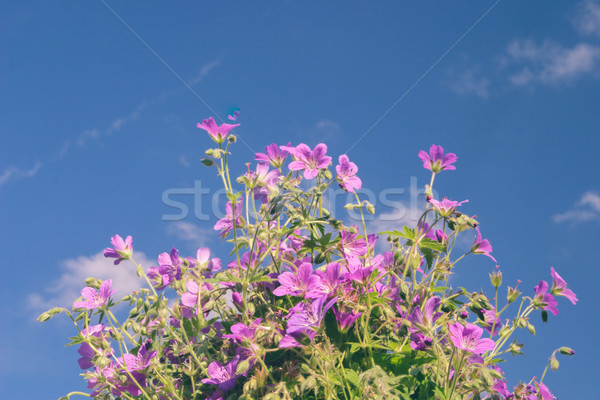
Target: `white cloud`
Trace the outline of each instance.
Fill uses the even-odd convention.
[[[600,47],[584,43],[580,43],[571,48],[564,47],[559,44],[547,41],[539,45],[530,40],[516,40],[508,45],[504,65],[520,67],[520,71],[509,76],[511,83],[516,86],[521,86],[536,82],[547,84],[557,84],[571,81],[584,75],[597,73],[600,69]]]
[[[588,191],[582,195],[579,201],[576,202],[573,207],[565,212],[553,215],[552,220],[556,223],[561,223],[568,222],[572,224],[596,220],[600,220],[600,194],[590,191]]]
[[[198,74],[189,80],[187,83],[190,87],[202,81],[210,72],[213,69],[220,65],[221,61],[220,59],[216,59],[216,60],[210,62],[202,66]]]
[[[211,228],[202,228],[189,222],[181,221],[169,223],[167,230],[167,234],[174,236],[180,240],[187,242],[197,249],[198,248],[206,245],[217,233]]]
[[[450,85],[451,89],[460,94],[473,94],[480,97],[485,98],[489,97],[489,88],[491,81],[486,78],[481,76],[480,67],[476,66],[465,70],[461,76],[455,82]]]
[[[61,262],[62,273],[59,278],[46,287],[42,292],[29,294],[27,300],[29,307],[37,312],[53,307],[70,307],[75,300],[80,296],[81,289],[85,286],[84,280],[89,277],[95,277],[103,280],[112,279],[112,288],[117,290],[113,298],[119,298],[138,289],[144,285],[144,281],[137,277],[135,265],[129,261],[123,261],[118,265],[114,265],[114,259],[106,259],[102,252],[88,257],[82,256]],[[134,252],[134,260],[146,269],[152,264],[142,252]]]
[[[30,169],[25,169],[19,168],[15,166],[10,166],[5,169],[0,176],[0,186],[2,186],[12,179],[29,178],[35,176],[39,171],[43,164],[37,161],[34,166]]]
[[[189,167],[190,165],[188,161],[186,156],[184,155],[180,155],[179,160],[180,164],[181,164],[186,167]]]
[[[573,19],[573,23],[578,31],[583,34],[600,36],[600,2],[596,0],[585,0],[578,4],[578,9],[575,18]]]

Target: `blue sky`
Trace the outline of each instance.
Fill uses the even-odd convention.
[[[379,218],[368,223],[371,229],[386,228],[410,221],[416,205],[410,187],[422,188],[429,179],[416,154],[435,143],[458,155],[457,169],[436,178],[436,192],[456,200],[469,199],[463,210],[479,217],[482,232],[491,242],[507,283],[521,279],[521,288],[529,295],[540,279],[549,280],[553,265],[579,296],[577,307],[559,298],[560,314],[543,325],[536,314],[537,336],[520,335],[527,356],[513,359],[506,368],[510,386],[541,374],[551,351],[565,344],[578,351],[544,381],[561,399],[586,398],[597,390],[599,347],[593,335],[599,327],[593,295],[600,279],[597,233],[600,222],[600,179],[597,150],[600,146],[600,1],[485,1],[375,2],[187,2],[173,6],[167,2],[37,1],[3,2],[0,6],[0,240],[3,256],[0,319],[0,398],[28,399],[54,398],[86,386],[78,376],[76,348],[63,348],[73,330],[64,317],[40,325],[34,319],[45,306],[68,306],[78,295],[86,276],[112,277],[122,294],[135,288],[134,270],[124,263],[116,269],[100,255],[113,234],[133,235],[138,259],[150,267],[159,253],[175,247],[188,254],[205,245],[225,259],[227,252],[211,229],[222,206],[212,208],[220,182],[199,161],[211,141],[195,124],[208,116],[223,118],[234,109],[241,109],[239,140],[234,150],[234,169],[240,172],[266,144],[327,143],[331,156],[347,153],[357,165],[366,191],[374,196]],[[475,290],[489,288],[487,277],[495,265],[486,257],[474,257],[459,265],[454,281]],[[178,219],[179,210],[163,199],[184,203],[188,216]],[[195,204],[193,187],[209,190]],[[331,194],[340,209],[344,197]]]

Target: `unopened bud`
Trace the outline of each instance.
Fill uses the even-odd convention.
[[[515,288],[509,287],[508,286],[508,290],[507,299],[508,303],[512,303],[517,300],[517,299],[521,293]]]
[[[490,280],[493,286],[496,287],[496,288],[501,286],[502,282],[502,272],[499,271],[498,267],[497,267],[495,272],[491,273],[490,276]]]
[[[372,203],[367,203],[366,208],[369,213],[374,215],[375,213],[375,209],[374,205],[370,204]]]
[[[230,143],[235,143],[237,141],[237,137],[234,135],[232,134],[228,136],[228,139]]]
[[[332,173],[327,169],[324,174],[325,178],[329,180],[332,179]]]
[[[103,281],[99,279],[91,277],[87,277],[89,278],[86,278],[84,282],[85,282],[86,286],[91,287],[97,289],[99,289]]]
[[[553,371],[556,371],[559,367],[559,361],[554,357],[552,357],[550,361],[550,365]]]
[[[535,332],[535,328],[532,324],[528,323],[527,327],[530,334],[535,335],[536,331]]]
[[[204,166],[211,167],[215,164],[214,163],[211,159],[208,159],[204,158],[206,159],[201,159],[201,162]]]
[[[575,354],[575,351],[572,349],[568,347],[561,347],[559,350],[559,351],[561,354],[570,356]]]

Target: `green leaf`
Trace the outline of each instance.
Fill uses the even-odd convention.
[[[419,242],[419,246],[422,247],[428,248],[436,251],[445,252],[447,247],[437,241],[432,239],[424,238]]]
[[[355,370],[351,369],[349,370],[345,370],[346,377],[348,381],[354,385],[355,387],[359,387],[359,375]]]

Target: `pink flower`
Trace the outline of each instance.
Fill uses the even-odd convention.
[[[116,291],[111,289],[112,280],[109,279],[103,282],[100,287],[98,291],[90,287],[86,287],[82,289],[81,294],[86,300],[84,301],[78,301],[74,303],[73,308],[85,308],[89,310],[99,308],[105,305],[109,297]]]
[[[327,147],[324,143],[319,144],[312,150],[305,144],[302,143],[296,147],[281,146],[281,150],[286,150],[294,156],[295,160],[289,164],[289,170],[296,171],[304,170],[304,177],[307,179],[313,179],[318,175],[319,169],[327,168],[331,162],[331,157],[325,155],[327,151]]]
[[[339,156],[339,165],[336,166],[336,171],[338,176],[338,180],[340,187],[348,192],[353,193],[361,188],[362,184],[361,179],[356,176],[358,169],[355,163],[349,161],[348,155],[343,155]]]
[[[538,285],[534,287],[535,296],[534,297],[534,306],[550,312],[554,315],[558,315],[559,312],[557,306],[557,302],[553,295],[549,293],[547,293],[548,289],[548,283],[544,281],[540,281]]]
[[[461,202],[454,201],[444,198],[441,202],[434,199],[430,199],[429,201],[437,212],[443,217],[448,217],[454,212],[456,208],[464,203],[468,202],[468,199]]]
[[[198,123],[196,127],[206,130],[214,141],[219,144],[223,143],[228,135],[230,131],[236,127],[240,126],[240,124],[235,124],[235,125],[223,123],[222,125],[218,126],[212,117],[204,120],[202,124]]]
[[[444,156],[444,149],[440,146],[432,145],[428,154],[424,151],[419,151],[419,157],[423,162],[424,168],[428,169],[435,173],[441,172],[443,169],[449,170],[453,170],[457,169],[452,165],[457,160],[457,156],[453,153],[449,153]]]
[[[483,329],[476,325],[468,323],[464,326],[457,322],[449,326],[450,334],[450,339],[456,348],[476,354],[482,354],[495,348],[495,342],[491,339],[487,338],[481,339],[483,333]]]
[[[479,228],[476,228],[477,236],[475,241],[470,251],[474,254],[482,254],[487,256],[491,258],[495,263],[497,260],[489,254],[492,252],[492,247],[487,239],[482,239],[481,232],[480,234]]]
[[[551,292],[554,295],[564,296],[571,301],[574,306],[578,300],[576,294],[571,290],[567,286],[566,281],[555,271],[553,267],[551,267],[551,274],[553,278],[553,282]]]
[[[117,258],[113,264],[118,265],[121,261],[130,259],[133,252],[132,239],[131,235],[126,237],[125,241],[118,235],[116,235],[111,238],[111,243],[113,246],[113,248],[106,248],[104,251],[104,256],[108,258]]]
[[[256,153],[255,160],[266,162],[272,165],[273,167],[278,168],[282,166],[285,160],[289,153],[283,148],[287,148],[291,145],[289,142],[287,146],[281,146],[281,147],[274,143],[266,147],[266,153]]]

